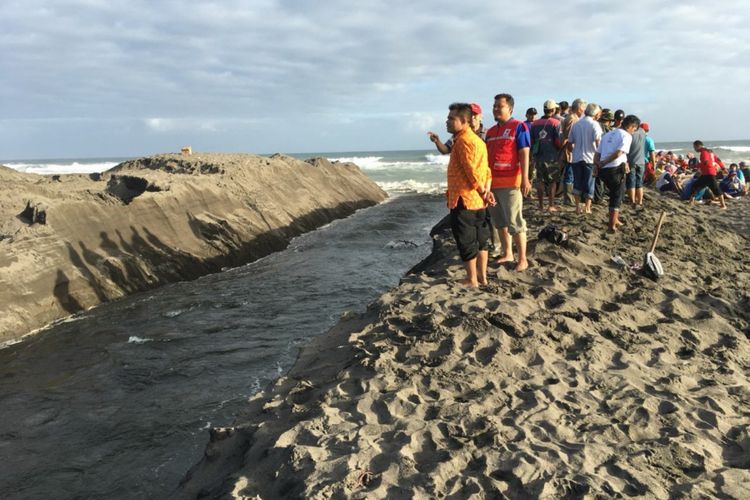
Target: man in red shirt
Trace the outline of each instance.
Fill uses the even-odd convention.
[[[529,194],[531,187],[529,176],[530,135],[527,125],[519,120],[512,118],[514,99],[510,94],[499,94],[494,98],[493,115],[498,124],[488,129],[485,140],[487,144],[489,165],[492,173],[492,192],[497,203],[490,211],[493,225],[498,229],[502,247],[503,255],[498,259],[498,263],[513,262],[513,255],[511,237],[517,248],[518,258],[515,270],[520,272],[528,267],[526,255],[526,224],[522,214],[523,198]]]
[[[708,187],[715,197],[718,197],[721,208],[726,209],[724,198],[716,180],[717,167],[724,168],[723,162],[714,154],[712,150],[706,149],[701,141],[697,140],[693,143],[694,150],[700,154],[698,165],[701,175],[692,185],[690,196],[690,205],[694,205],[694,198],[696,193],[704,187]]]

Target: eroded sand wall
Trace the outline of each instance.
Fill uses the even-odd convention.
[[[334,164],[322,159],[307,162],[280,155],[271,158],[232,154],[195,154],[191,156],[163,155],[126,162],[99,176],[69,175],[42,177],[0,168],[0,342],[13,340],[52,321],[109,300],[174,281],[190,279],[231,266],[243,264],[284,248],[293,237],[386,199],[385,193],[353,164]]]

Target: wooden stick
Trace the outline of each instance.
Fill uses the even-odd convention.
[[[661,227],[664,220],[666,216],[666,211],[663,211],[660,216],[657,226],[656,230],[651,246],[649,253],[653,253],[655,249],[658,237],[659,236]]]

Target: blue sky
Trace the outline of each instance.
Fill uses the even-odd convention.
[[[432,129],[444,135],[444,118],[452,101],[476,101],[488,112],[495,93],[508,92],[516,97],[516,117],[531,105],[540,108],[546,98],[571,101],[576,97],[636,114],[650,123],[655,141],[749,139],[743,116],[750,103],[750,29],[750,2],[726,0],[683,2],[640,0],[607,3],[590,0],[516,2],[394,1],[366,2],[279,0],[151,1],[139,0],[4,0],[0,5],[0,103],[0,159],[135,156],[174,151],[189,143],[194,150],[260,153],[429,149],[426,132]]]

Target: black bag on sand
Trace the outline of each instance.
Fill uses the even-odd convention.
[[[551,243],[557,244],[561,244],[568,240],[568,235],[557,226],[553,224],[549,224],[542,229],[538,235],[538,239],[545,239]]]

